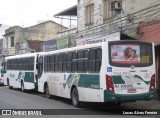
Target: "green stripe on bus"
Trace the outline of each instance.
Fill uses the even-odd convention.
[[[144,78],[142,78],[138,75],[135,75],[134,77],[139,79],[148,85],[150,84],[150,81],[146,81],[142,79]],[[138,83],[137,82],[137,84],[138,84]]]
[[[29,82],[34,83],[34,72],[25,72],[24,82]]]
[[[88,88],[99,89],[100,89],[100,84],[99,75],[92,75],[84,74],[80,74],[79,82],[78,83],[78,87]]]
[[[123,80],[121,76],[112,76],[112,77],[114,84],[125,84],[125,81]]]

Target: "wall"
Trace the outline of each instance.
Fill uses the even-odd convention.
[[[56,34],[60,31],[66,30],[67,28],[60,25],[52,21],[48,21],[41,23],[34,26],[29,27],[27,28],[23,28],[19,26],[15,26],[10,28],[5,31],[5,36],[3,45],[4,44],[5,51],[4,49],[4,54],[9,55],[15,55],[17,51],[18,47],[18,44],[26,40],[34,40],[45,41],[50,39],[57,38],[58,34]],[[13,37],[14,37],[14,47],[10,47],[10,38]]]
[[[103,0],[79,0],[77,7],[78,23],[78,29],[77,43],[78,45],[79,40],[84,39],[91,37],[93,38],[102,37],[109,35],[116,34],[114,33],[119,33],[121,30],[121,25],[126,23],[123,21],[124,22],[120,22],[122,15],[123,17],[123,12],[119,12],[119,13],[113,20],[110,15],[109,18],[110,19],[104,20],[103,16],[104,10],[104,5]],[[94,3],[94,23],[91,25],[85,25],[85,8],[87,5],[91,4]],[[124,9],[124,4],[122,1],[122,9]],[[111,14],[112,13],[108,13],[110,14]],[[120,40],[119,38],[118,40]]]
[[[77,11],[78,9],[77,13],[78,17],[78,31],[82,31],[86,29],[92,28],[99,25],[103,24],[102,14],[101,10],[102,12],[102,1],[100,0],[80,0],[80,1],[77,6]],[[85,23],[85,6],[89,5],[90,4],[91,4],[94,3],[94,24],[92,25],[86,26]]]
[[[160,20],[154,21],[154,20],[150,22],[143,22],[139,24],[138,28],[138,32],[139,36],[138,34],[139,38],[137,39],[144,41],[153,42],[157,43],[155,42],[160,42],[160,35],[159,31],[160,25]]]
[[[15,26],[10,28],[6,30],[5,29],[4,42],[3,44],[4,48],[4,53],[3,51],[4,55],[15,55],[15,46],[17,42],[23,41],[24,34],[23,33],[23,28],[19,26]],[[14,37],[14,47],[11,47],[10,43],[12,43],[10,41],[11,37]]]
[[[52,21],[46,21],[48,22],[41,23],[37,25],[26,28],[24,28],[25,36],[25,40],[34,40],[45,41],[50,39],[57,38],[58,36],[58,34],[57,33],[61,31],[68,29]]]
[[[78,26],[78,37],[76,38],[79,38],[83,36],[83,38],[91,37],[99,35],[108,35],[117,31],[118,32],[119,31],[124,33],[136,39],[138,38],[137,31],[137,29],[139,22],[146,21],[150,21],[157,18],[160,14],[158,11],[160,7],[160,5],[158,6],[157,4],[159,4],[159,0],[122,0],[122,10],[120,11],[118,16],[114,18],[109,18],[108,20],[104,21],[103,18],[104,8],[103,0],[79,0],[78,4],[77,4]],[[85,6],[91,4],[94,3],[94,21],[93,25],[85,25]],[[157,5],[156,7],[151,8],[150,7],[154,5]],[[141,9],[146,9],[144,8],[150,8],[150,9],[143,10]]]
[[[160,20],[154,20],[150,22],[144,22],[139,24],[138,31],[139,40],[149,42],[153,42],[158,45],[155,46],[155,53],[156,69],[156,78],[158,82],[157,83],[157,87],[159,90],[160,92],[160,44],[159,46],[160,42],[160,35],[159,31],[160,25]]]
[[[126,24],[125,29],[125,33],[132,37],[133,37],[137,39],[138,37],[137,31],[138,32],[137,28],[140,22],[149,21],[151,21],[157,19],[160,14],[160,12],[157,11],[160,9],[160,6],[157,4],[160,4],[159,1],[160,0],[124,0],[125,2],[124,1],[125,6],[124,13],[126,17],[125,16]],[[151,7],[155,5],[156,5],[158,6],[153,7]]]

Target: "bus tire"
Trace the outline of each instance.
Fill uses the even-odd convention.
[[[72,105],[78,108],[79,106],[80,108],[80,104],[78,92],[76,87],[74,87],[71,92],[71,95]]]
[[[24,92],[25,92],[24,82],[22,80],[21,82],[21,91]]]
[[[45,88],[46,98],[51,99],[51,96],[49,92],[49,88],[47,84],[46,83]]]
[[[9,89],[13,89],[12,85],[11,87],[10,84],[9,79],[7,79],[7,84],[9,88]]]

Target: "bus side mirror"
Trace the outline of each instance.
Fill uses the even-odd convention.
[[[1,70],[1,73],[6,73],[6,70]]]
[[[38,64],[36,64],[36,69],[38,69]]]

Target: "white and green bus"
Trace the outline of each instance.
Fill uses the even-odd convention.
[[[9,86],[10,89],[15,88],[21,88],[22,91],[28,90],[37,89],[38,85],[38,69],[37,71],[38,54],[36,53],[32,53],[30,54],[26,54],[11,56],[5,58],[5,71],[4,84]]]
[[[136,41],[112,41],[108,42],[82,46],[71,48],[48,52],[43,52],[39,54],[38,85],[38,91],[41,92],[46,93],[46,96],[49,98],[53,95],[62,97],[72,99],[72,104],[77,107],[80,105],[80,102],[109,102],[118,103],[130,101],[145,100],[150,100],[155,98],[156,87],[155,68],[155,64],[154,45],[151,43]]]

